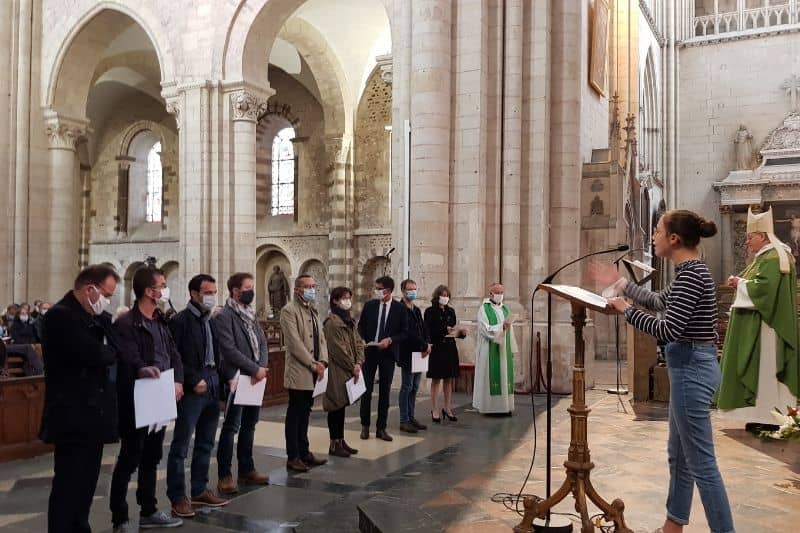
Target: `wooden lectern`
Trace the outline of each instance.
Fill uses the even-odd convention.
[[[585,402],[585,348],[582,331],[586,321],[586,308],[605,314],[616,314],[616,310],[608,306],[604,298],[580,288],[562,285],[540,284],[540,289],[569,301],[572,307],[572,324],[575,330],[575,361],[573,371],[573,403],[568,409],[571,420],[571,436],[567,462],[564,463],[566,471],[566,479],[560,488],[549,498],[538,502],[532,498],[526,498],[524,502],[525,513],[521,523],[514,528],[514,533],[532,533],[534,529],[533,521],[538,518],[543,519],[547,517],[548,511],[571,493],[575,500],[575,508],[581,518],[581,533],[592,533],[597,530],[591,520],[587,505],[587,498],[602,511],[606,522],[613,522],[615,533],[634,533],[626,525],[624,519],[624,504],[621,499],[616,499],[610,504],[598,495],[590,481],[590,473],[594,466],[590,459],[587,429],[588,409]]]

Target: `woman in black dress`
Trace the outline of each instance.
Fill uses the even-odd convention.
[[[458,421],[452,412],[451,401],[454,380],[459,376],[459,359],[454,334],[457,321],[454,309],[449,306],[450,292],[446,286],[440,284],[434,292],[431,301],[431,307],[425,310],[424,319],[425,325],[429,332],[432,345],[427,375],[432,381],[431,385],[432,419],[434,423],[440,423],[443,416],[452,421]],[[444,399],[444,406],[439,417],[438,400],[438,393],[442,384]],[[459,333],[459,338],[463,338],[465,334]]]

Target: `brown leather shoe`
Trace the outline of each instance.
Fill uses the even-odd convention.
[[[393,441],[393,438],[384,430],[377,430],[376,433],[376,438],[389,442]]]
[[[219,494],[235,494],[239,492],[238,486],[231,476],[226,476],[218,481],[218,486],[217,486]]]
[[[332,439],[330,445],[328,454],[331,456],[346,458],[348,458],[352,455],[344,449],[341,439]]]
[[[172,504],[171,512],[174,517],[185,518],[189,518],[194,517],[196,513],[193,509],[191,504],[188,498],[184,496],[184,497],[177,501]]]
[[[242,475],[241,473],[239,476],[239,483],[246,485],[269,485],[269,476],[265,474],[261,474],[256,470],[255,470],[247,474]]]
[[[358,453],[358,449],[355,449],[348,445],[348,444],[343,438],[342,441],[342,446],[346,451],[352,455],[354,455]]]
[[[308,472],[309,468],[303,461],[299,459],[293,460],[287,460],[286,466],[287,470],[290,470],[296,472]]]
[[[227,505],[230,501],[228,500],[217,496],[209,490],[207,490],[197,496],[192,497],[191,504],[195,506],[220,507]]]
[[[362,426],[362,430],[360,435],[360,439],[364,440],[368,440],[370,437],[369,430],[369,426]]]
[[[309,452],[301,461],[309,467],[314,467],[323,465],[327,463],[327,459],[317,459],[313,454]]]

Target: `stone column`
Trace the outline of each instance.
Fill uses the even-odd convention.
[[[733,208],[729,205],[720,205],[720,227],[721,257],[722,275],[725,280],[727,276],[737,274],[734,270],[733,244],[734,242],[732,224]]]
[[[501,95],[504,99],[503,136],[504,144],[502,148],[503,168],[503,201],[501,206],[502,260],[501,280],[504,285],[506,298],[513,311],[518,313],[522,310],[520,289],[521,197],[522,99],[523,41],[522,37],[523,15],[523,0],[508,0],[506,4],[505,25],[505,94]]]
[[[51,111],[45,112],[46,132],[49,143],[50,172],[45,194],[49,197],[48,230],[45,238],[46,242],[37,244],[48,250],[42,255],[50,261],[45,270],[46,279],[44,297],[54,301],[70,288],[79,266],[81,200],[80,195],[81,185],[78,176],[78,165],[76,155],[76,142],[88,132],[88,120],[68,118]]]
[[[15,303],[28,299],[29,253],[29,229],[30,150],[31,148],[30,129],[32,34],[31,22],[32,0],[18,0],[18,38],[16,72],[17,89],[16,94],[16,115],[15,134],[16,158],[14,182],[13,227],[13,260],[14,274],[13,293]]]
[[[410,218],[411,276],[423,287],[429,290],[439,284],[449,282],[449,260],[450,220],[449,212],[450,192],[451,98],[451,32],[452,0],[413,0],[412,8],[411,45],[412,51],[410,85],[411,89],[411,214]]]
[[[329,254],[328,275],[331,287],[347,284],[348,257],[346,198],[346,165],[349,148],[340,135],[331,135],[325,137],[325,146],[328,163],[330,189],[328,201],[330,206],[330,217],[331,221],[329,241]]]
[[[233,272],[254,272],[256,255],[256,124],[259,117],[265,112],[268,95],[263,95],[249,89],[238,89],[228,94],[232,112],[232,172],[229,178],[229,193],[230,211],[229,226],[222,232],[228,236],[228,258],[223,257],[225,271],[222,273],[225,280]]]

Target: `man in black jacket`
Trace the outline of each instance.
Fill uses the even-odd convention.
[[[132,283],[136,301],[130,312],[115,322],[115,329],[119,342],[118,396],[119,406],[121,446],[112,477],[110,496],[110,506],[115,533],[129,532],[128,520],[127,491],[131,476],[138,468],[137,503],[141,506],[139,529],[181,526],[182,521],[158,511],[155,493],[157,468],[161,459],[165,428],[135,428],[134,387],[136,379],[158,378],[163,370],[174,369],[175,395],[177,402],[183,397],[183,374],[181,358],[168,327],[158,307],[158,302],[163,301],[166,282],[163,272],[151,267],[143,267],[135,272]]]
[[[44,317],[43,354],[46,369],[45,382],[45,404],[39,437],[45,442],[54,444],[54,472],[48,510],[48,532],[91,533],[88,519],[101,465],[103,445],[118,440],[116,393],[110,370],[116,359],[115,342],[109,314],[105,311],[120,279],[112,268],[102,265],[92,265],[80,272],[72,289]]]
[[[179,517],[191,517],[195,515],[192,505],[216,507],[225,506],[229,501],[214,495],[207,487],[211,452],[214,446],[220,411],[221,389],[219,347],[211,320],[211,311],[216,304],[217,285],[214,278],[206,274],[200,274],[193,277],[188,284],[190,300],[186,308],[175,316],[169,324],[174,339],[182,358],[184,377],[184,396],[177,406],[177,416],[167,463],[167,495],[172,503],[172,514]],[[186,496],[184,463],[188,453],[189,444],[193,433],[195,437],[191,466],[191,502]]]
[[[365,304],[359,319],[358,326],[359,333],[367,344],[363,369],[366,391],[361,399],[360,414],[362,429],[360,437],[365,440],[369,438],[371,407],[371,399],[376,371],[380,372],[378,414],[376,425],[376,438],[391,442],[392,438],[386,431],[390,391],[396,362],[399,360],[400,344],[406,339],[408,326],[407,313],[404,304],[391,299],[395,284],[391,277],[385,276],[375,280],[374,298]]]
[[[417,296],[417,286],[414,280],[407,279],[400,283],[403,296],[402,302],[406,308],[408,324],[407,337],[401,344],[399,363],[402,373],[402,384],[398,395],[400,418],[400,430],[409,433],[415,433],[428,428],[415,418],[415,402],[421,378],[421,372],[412,372],[412,352],[421,352],[423,357],[427,357],[431,350],[430,340],[421,311],[414,303]]]

